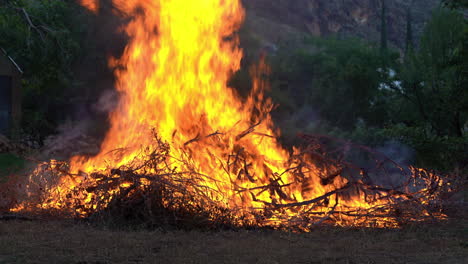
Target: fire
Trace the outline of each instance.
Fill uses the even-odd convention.
[[[111,128],[103,144],[100,155],[88,160],[84,157],[77,157],[72,160],[72,171],[92,172],[107,169],[110,161],[112,167],[118,167],[126,164],[138,156],[142,147],[151,145],[152,139],[151,128],[156,128],[162,139],[170,143],[174,160],[182,160],[189,150],[199,173],[208,175],[217,181],[204,183],[223,192],[223,197],[213,197],[226,204],[237,205],[231,185],[234,180],[223,170],[220,163],[214,157],[226,158],[238,146],[257,156],[258,164],[251,172],[259,178],[259,183],[267,184],[268,180],[261,166],[267,164],[270,171],[280,171],[285,167],[282,163],[288,159],[288,154],[273,140],[264,140],[262,135],[237,140],[236,137],[252,127],[251,111],[263,102],[257,102],[261,87],[257,84],[247,104],[243,104],[235,91],[225,86],[231,74],[239,69],[242,52],[238,47],[239,41],[235,33],[242,23],[244,12],[239,1],[175,1],[149,1],[115,2],[120,10],[130,16],[140,7],[145,14],[137,15],[125,30],[132,39],[123,58],[115,63],[125,65],[126,69],[117,73],[118,81],[117,88],[122,96],[119,106],[111,115]],[[254,130],[269,135],[275,135],[270,128],[272,121],[268,118]],[[116,149],[125,149],[123,155],[108,155]],[[187,146],[187,143],[197,137],[206,138],[193,143]],[[208,136],[218,131],[219,135]]]
[[[261,75],[268,74],[268,66],[262,61],[252,72],[254,79],[251,95],[245,101],[227,85],[229,78],[239,69],[242,56],[236,31],[241,27],[245,13],[239,0],[161,0],[112,0],[115,7],[132,21],[124,28],[130,40],[121,59],[111,59],[110,66],[118,66],[116,88],[120,94],[119,104],[110,115],[111,126],[103,143],[99,154],[91,158],[82,156],[73,157],[68,165],[56,161],[40,165],[31,176],[27,197],[34,197],[34,187],[47,191],[46,198],[34,206],[40,209],[65,211],[84,216],[91,211],[105,208],[114,195],[137,184],[141,188],[149,185],[151,180],[144,177],[135,178],[137,174],[156,174],[164,170],[178,176],[176,182],[188,181],[187,190],[203,189],[206,197],[217,206],[228,209],[251,222],[260,221],[260,225],[279,226],[285,221],[293,221],[316,214],[320,222],[332,219],[339,224],[359,224],[354,216],[370,210],[382,212],[382,220],[388,212],[387,205],[404,196],[386,197],[388,193],[383,190],[376,190],[371,201],[359,187],[364,183],[358,181],[354,182],[342,175],[343,169],[333,165],[324,168],[314,162],[314,157],[305,155],[297,148],[291,153],[283,148],[276,140],[279,133],[274,127],[269,112],[272,107],[271,101],[263,96],[267,86]],[[154,131],[168,146],[168,156],[160,160],[162,165],[149,166],[144,160],[162,145],[156,145]],[[95,11],[99,8],[99,1],[81,1],[82,5]],[[105,192],[94,187],[104,181],[111,183],[115,179],[118,184],[109,184]],[[52,171],[59,172],[54,183],[45,179]],[[256,214],[272,209],[272,213],[264,214],[262,220],[256,220]],[[112,168],[135,168],[131,174],[123,169],[108,171]],[[24,202],[12,210],[22,210],[28,207]],[[197,176],[188,179],[185,173],[195,171]],[[398,224],[393,220],[388,220],[392,226]],[[351,194],[342,195],[345,191]]]
[[[100,7],[100,0],[78,0],[78,1],[81,5],[89,10],[94,13],[97,13]]]

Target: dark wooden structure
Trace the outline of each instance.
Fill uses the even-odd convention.
[[[11,130],[20,128],[21,116],[21,70],[10,57],[9,57],[0,49],[0,134],[10,134]]]

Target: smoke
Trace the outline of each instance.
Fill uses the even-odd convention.
[[[407,166],[414,163],[415,152],[413,149],[406,145],[402,143],[395,140],[391,140],[384,143],[383,145],[376,148],[377,151],[383,154],[390,159],[398,163],[399,164]]]
[[[100,97],[97,102],[93,106],[93,110],[94,108],[97,112],[106,114],[111,112],[117,106],[118,102],[118,95],[117,91],[113,90],[105,90]]]
[[[71,99],[70,110],[67,114],[68,118],[56,129],[56,133],[46,138],[43,143],[41,158],[48,159],[52,158],[60,160],[65,160],[76,155],[93,155],[99,152],[99,146],[109,127],[108,115],[115,107],[118,101],[118,94],[115,88],[115,78],[113,70],[108,64],[109,58],[118,58],[122,55],[128,40],[124,32],[120,30],[125,21],[114,13],[115,10],[110,0],[101,0],[99,12],[93,14],[89,13],[84,16],[87,20],[86,31],[83,36],[83,54],[73,66],[73,71],[76,83],[69,95]]]
[[[305,104],[300,108],[292,112],[280,111],[271,113],[275,119],[275,123],[282,129],[284,135],[295,135],[299,132],[303,132],[305,133],[314,131],[316,127],[320,124],[320,120],[318,112],[314,110],[312,106]]]
[[[79,122],[75,122],[69,121],[58,127],[58,134],[47,137],[44,141],[44,145],[42,155],[48,158],[53,157],[54,159],[63,160],[75,155],[91,155],[99,152],[99,142],[94,138],[89,136],[88,132],[92,126],[92,122],[89,118],[88,120],[83,120]]]
[[[382,145],[377,147],[376,151],[384,155],[384,157],[389,159],[385,167],[386,174],[374,175],[374,179],[377,183],[390,188],[396,188],[404,183],[408,179],[404,174],[409,172],[408,170],[410,165],[414,163],[415,151],[408,146],[402,143],[395,140],[391,140],[386,142]],[[395,163],[399,165],[397,167]]]

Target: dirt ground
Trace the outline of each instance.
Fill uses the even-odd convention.
[[[347,229],[339,228],[321,228],[309,233],[300,234],[269,230],[241,231],[208,231],[136,231],[114,230],[71,221],[60,221],[28,222],[8,221],[0,222],[0,263],[73,263],[77,264],[120,263],[298,263],[462,263],[468,263],[468,224],[465,220],[442,224],[428,225],[416,225],[397,230]]]

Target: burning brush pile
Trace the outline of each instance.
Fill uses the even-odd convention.
[[[64,217],[93,218],[107,216],[131,219],[151,225],[205,226],[266,227],[307,231],[319,224],[354,226],[397,227],[407,222],[443,219],[442,206],[443,197],[453,191],[453,184],[431,172],[411,167],[404,167],[371,150],[344,142],[334,142],[328,137],[302,135],[304,145],[287,152],[278,142],[279,131],[275,129],[269,113],[273,105],[262,93],[268,85],[262,76],[268,74],[268,67],[262,62],[251,71],[254,80],[250,96],[245,101],[226,85],[233,72],[239,70],[242,53],[236,33],[243,21],[244,12],[239,0],[209,0],[203,1],[169,0],[164,1],[144,0],[127,1],[113,0],[115,13],[130,21],[124,29],[130,40],[122,58],[110,60],[110,66],[116,69],[116,88],[120,94],[120,102],[109,116],[111,126],[98,154],[92,157],[76,156],[66,162],[52,160],[38,165],[25,182],[9,184],[2,193],[7,211],[35,214],[48,214]],[[350,149],[358,149],[373,160],[373,165],[362,169],[345,160]],[[99,12],[99,1],[81,1],[94,12]]]
[[[118,221],[133,222],[150,226],[165,226],[216,228],[223,227],[268,227],[282,229],[306,231],[318,225],[328,225],[395,228],[407,223],[444,220],[442,198],[453,191],[450,183],[444,181],[435,173],[411,167],[403,167],[379,153],[341,141],[343,147],[334,151],[324,152],[326,141],[334,139],[318,136],[300,135],[306,143],[302,151],[294,153],[285,163],[288,168],[278,173],[270,170],[264,161],[263,179],[258,177],[253,167],[255,157],[239,146],[237,150],[218,161],[223,170],[225,179],[216,179],[202,173],[190,153],[192,149],[186,146],[183,161],[171,155],[171,146],[163,141],[153,130],[153,143],[144,149],[132,160],[118,167],[87,173],[72,174],[69,162],[50,161],[39,165],[29,178],[25,193],[14,193],[19,202],[10,210],[34,214],[81,218],[113,218]],[[356,167],[341,158],[350,147],[359,148],[375,160],[375,166],[365,169]],[[188,144],[197,144],[195,140]]]

